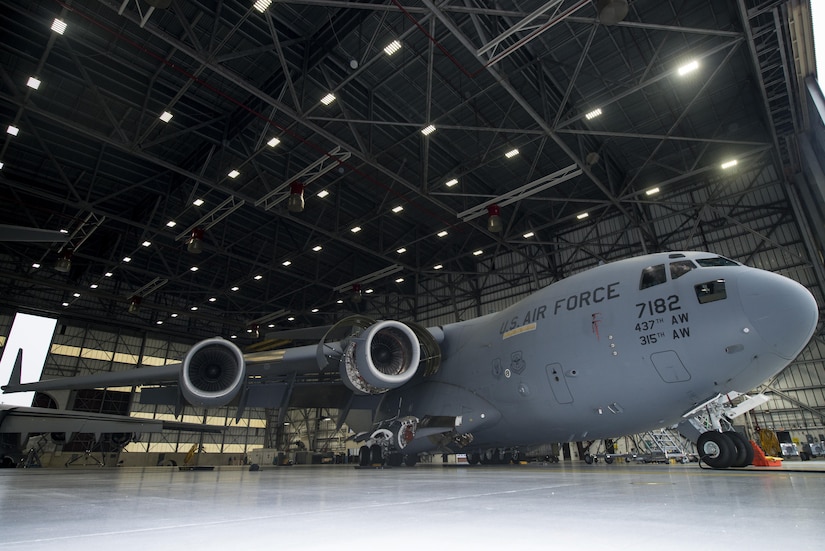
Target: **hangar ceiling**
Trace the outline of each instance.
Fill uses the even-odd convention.
[[[596,0],[504,1],[304,1],[202,0],[35,0],[4,5],[0,100],[3,123],[19,130],[1,139],[0,223],[64,232],[68,242],[0,242],[0,299],[5,305],[191,337],[238,334],[253,326],[285,328],[328,323],[350,312],[426,320],[438,315],[426,305],[477,301],[495,272],[498,288],[547,283],[588,266],[646,252],[690,247],[714,250],[722,226],[745,234],[735,258],[752,263],[758,254],[775,249],[787,262],[769,269],[807,269],[815,286],[816,250],[778,227],[801,223],[786,192],[786,175],[798,172],[795,137],[807,124],[800,75],[814,74],[804,2],[630,0],[626,17],[612,24]],[[304,211],[288,209],[295,181],[303,185]],[[502,231],[488,229],[489,205],[499,208]],[[193,231],[203,240],[199,255],[187,250]],[[353,303],[353,284],[372,293]],[[71,260],[68,272],[53,269],[60,259]],[[51,29],[56,18],[66,23],[62,34]],[[390,56],[384,49],[395,40],[401,47]]]

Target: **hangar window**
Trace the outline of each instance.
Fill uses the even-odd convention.
[[[684,260],[670,263],[670,275],[672,280],[676,280],[683,275],[692,270],[696,267],[690,260]]]
[[[666,272],[664,263],[659,265],[650,266],[642,270],[640,285],[640,289],[644,289],[667,282],[666,281]]]
[[[696,259],[696,262],[702,267],[732,266],[740,266],[740,264],[734,261],[724,257],[718,256],[714,257],[701,259]]]
[[[695,286],[695,290],[699,303],[702,304],[726,299],[726,288],[724,279],[720,279],[714,281],[706,282]]]

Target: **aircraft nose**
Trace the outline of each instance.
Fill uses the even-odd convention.
[[[812,294],[803,286],[795,281],[771,272],[759,270],[754,270],[742,275],[738,282],[740,298],[745,313],[753,329],[771,348],[780,357],[790,360],[794,359],[804,348],[815,331],[818,318],[818,306]]]

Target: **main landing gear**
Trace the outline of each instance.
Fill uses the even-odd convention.
[[[743,435],[735,431],[709,431],[701,434],[697,440],[697,449],[700,460],[715,469],[723,469],[731,467],[739,468],[749,466],[754,460],[754,451],[752,445]]]
[[[363,445],[359,450],[359,467],[369,467],[376,468],[385,466],[397,467],[403,464],[409,467],[415,466],[418,461],[418,454],[405,454],[395,451],[386,453],[383,446],[377,443],[370,445]]]

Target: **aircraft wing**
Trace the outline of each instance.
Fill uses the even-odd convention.
[[[13,370],[8,384],[1,388],[6,392],[42,391],[123,386],[141,386],[141,403],[175,405],[178,413],[185,404],[205,408],[221,407],[231,404],[237,405],[237,418],[241,417],[246,407],[263,407],[278,408],[291,406],[371,409],[380,394],[408,383],[414,377],[432,375],[440,364],[439,341],[444,338],[440,330],[428,330],[414,324],[389,320],[375,321],[358,315],[341,321],[326,331],[319,343],[278,350],[243,354],[235,344],[222,338],[207,339],[194,345],[180,363],[121,371],[22,383],[18,364]]]

